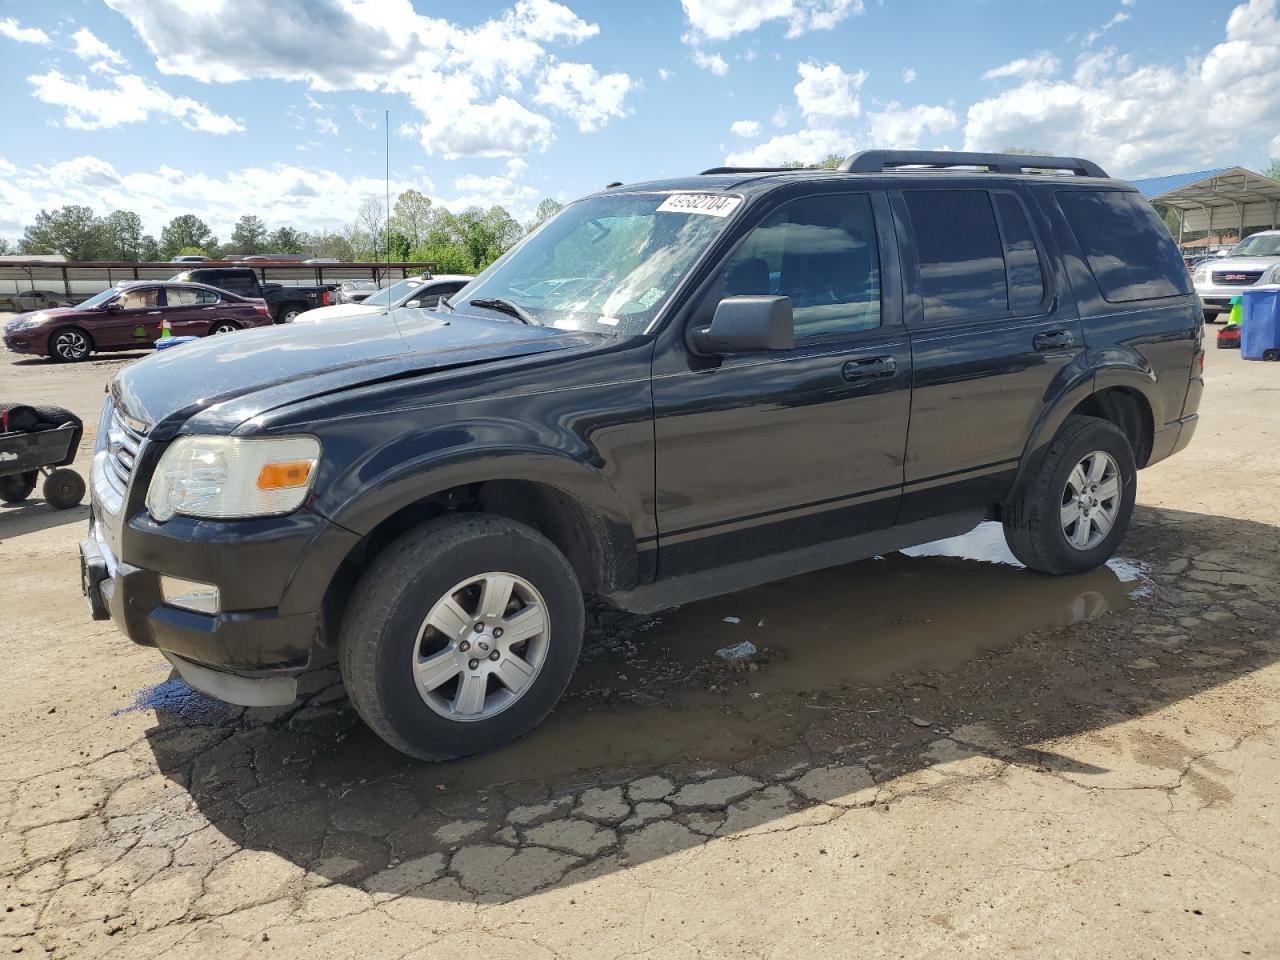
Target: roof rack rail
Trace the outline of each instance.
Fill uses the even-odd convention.
[[[1107,174],[1094,162],[1078,158],[1014,154],[937,151],[886,150],[867,150],[847,157],[838,169],[844,172],[865,173],[879,173],[905,166],[918,166],[940,169],[962,166],[984,167],[991,173],[1020,174],[1029,169],[1069,170],[1076,176],[1108,178]]]
[[[700,171],[700,175],[752,173],[789,172],[801,172],[806,168],[788,167],[770,167],[766,166],[750,167],[719,166]]]

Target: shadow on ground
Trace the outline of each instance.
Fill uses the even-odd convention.
[[[1053,579],[973,556],[995,557],[1003,549],[997,528],[984,527],[962,541],[837,568],[642,619],[598,609],[583,662],[566,701],[539,731],[491,756],[433,766],[402,758],[367,731],[350,709],[334,669],[315,670],[305,678],[302,704],[280,711],[245,711],[208,700],[174,679],[139,694],[138,707],[156,709],[158,723],[147,734],[159,768],[221,833],[244,849],[270,850],[331,881],[385,894],[501,901],[643,862],[787,818],[832,819],[851,807],[890,803],[897,777],[934,774],[945,760],[988,757],[1092,778],[1109,771],[1055,755],[1040,744],[1142,716],[1256,670],[1277,659],[1276,529],[1257,523],[1166,510],[1140,509],[1124,550],[1148,571],[1123,563],[1081,577]],[[746,638],[762,649],[757,667],[729,667],[713,651]],[[1186,757],[1174,745],[1143,762],[1181,767]]]

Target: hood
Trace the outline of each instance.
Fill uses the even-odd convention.
[[[355,316],[368,315],[385,312],[383,307],[371,305],[367,306],[360,303],[347,303],[317,308],[304,312],[294,319],[293,324],[305,324]]]
[[[203,422],[226,430],[274,407],[370,382],[415,375],[449,367],[496,361],[599,342],[600,336],[464,315],[402,309],[390,315],[358,316],[321,324],[292,324],[252,329],[169,348],[129,366],[114,378],[109,389],[117,406],[152,430],[156,439],[167,439],[192,415],[208,410]]]
[[[82,315],[83,312],[70,307],[60,307],[20,313],[7,319],[4,325],[6,329],[21,322],[53,320],[67,316]]]
[[[1280,264],[1280,256],[1228,256],[1220,258],[1210,258],[1197,265],[1197,269],[1207,264],[1210,274],[1220,272],[1267,270],[1271,265]]]

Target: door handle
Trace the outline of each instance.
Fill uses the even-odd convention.
[[[845,380],[851,382],[881,378],[892,378],[896,373],[897,366],[895,357],[886,356],[849,361],[843,365],[842,375]]]
[[[161,315],[161,310],[154,310],[152,311],[148,311],[147,316],[157,316]]]
[[[1043,351],[1070,348],[1074,346],[1074,338],[1068,330],[1057,330],[1038,333],[1033,338],[1034,350]]]

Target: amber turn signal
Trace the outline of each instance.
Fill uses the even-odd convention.
[[[271,463],[262,467],[257,480],[257,487],[262,490],[269,490],[299,487],[306,485],[313,465],[311,461],[290,461],[292,462]]]

